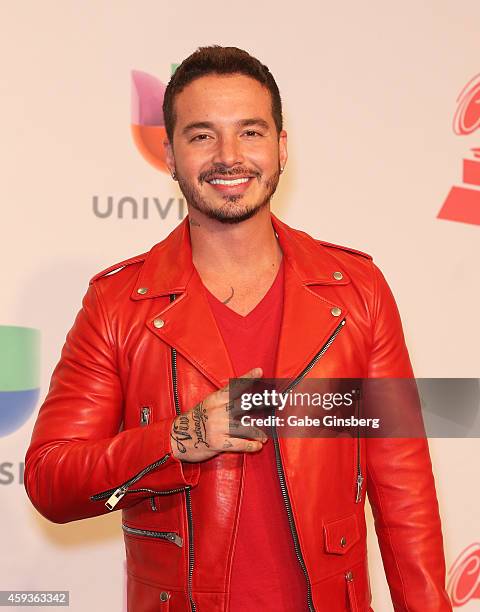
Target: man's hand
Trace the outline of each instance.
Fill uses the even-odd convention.
[[[254,452],[260,450],[267,439],[263,431],[254,427],[241,427],[240,432],[247,438],[233,437],[229,434],[238,422],[234,421],[234,403],[229,401],[230,393],[230,384],[207,396],[188,412],[178,415],[172,425],[171,434],[171,444],[173,456],[182,461],[193,462],[199,462],[210,458],[222,452]],[[262,368],[255,368],[240,377],[248,383],[249,379],[259,378],[262,374]]]

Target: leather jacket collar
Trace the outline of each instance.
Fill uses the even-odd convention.
[[[147,323],[152,332],[179,351],[197,367],[214,384],[219,388],[227,384],[234,374],[228,354],[209,307],[199,275],[194,273],[188,216],[164,240],[154,246],[146,257],[131,296],[134,301],[176,294],[176,299],[159,309]],[[279,342],[275,378],[288,378],[300,372],[325,342],[348,312],[346,305],[341,299],[332,301],[321,295],[321,286],[331,285],[342,286],[350,283],[350,278],[337,259],[330,254],[322,242],[314,239],[303,232],[290,227],[271,214],[271,220],[285,259],[285,278],[284,311]],[[154,320],[162,319],[162,328],[155,327]],[[138,293],[139,288],[148,288],[147,293]],[[320,286],[315,291],[311,286]]]

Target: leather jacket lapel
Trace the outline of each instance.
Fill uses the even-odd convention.
[[[209,306],[200,277],[193,267],[188,216],[164,240],[153,247],[143,265],[131,299],[136,300],[149,299],[176,293],[176,300],[167,303],[145,322],[148,328],[162,340],[176,349],[219,388],[227,384],[229,379],[235,376],[228,353]],[[343,285],[351,282],[345,272],[338,270],[338,263],[320,243],[298,230],[294,230],[271,214],[272,224],[277,235],[285,260],[285,281],[284,308],[280,334],[275,376],[279,378],[288,378],[296,376],[322,346],[347,312],[346,305],[332,302],[321,295],[321,285]],[[341,271],[341,278],[337,279],[332,275]],[[139,292],[139,288],[148,288],[144,293]]]

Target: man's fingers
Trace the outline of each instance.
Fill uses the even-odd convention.
[[[224,452],[255,452],[260,450],[263,446],[262,442],[250,440],[246,440],[232,437],[229,437],[223,442],[221,450]]]
[[[245,413],[245,411],[242,407],[241,402],[241,397],[231,397],[225,404],[225,409],[229,414],[229,418],[239,417]]]
[[[238,376],[239,379],[258,378],[262,376],[263,372],[262,368],[260,367],[256,367],[248,371],[239,377]]]
[[[240,421],[233,419],[229,419],[229,433],[234,436],[238,438],[249,438],[257,440],[263,440],[267,438],[266,434],[259,428],[252,425],[242,425]]]

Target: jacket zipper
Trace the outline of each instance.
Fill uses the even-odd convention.
[[[110,489],[94,495],[89,498],[93,501],[98,501],[107,497],[109,498],[105,504],[108,510],[112,510],[127,493],[150,492],[156,495],[167,495],[183,491],[188,487],[174,488],[174,489],[158,491],[150,488],[140,488],[132,489],[129,487],[152,470],[161,465],[167,460],[170,454],[166,454],[164,457],[143,469],[133,477],[118,487]],[[150,408],[146,406],[141,408],[141,424],[148,424],[150,416]],[[153,496],[151,497],[152,509],[155,504]]]
[[[191,496],[190,491],[190,487],[185,489],[185,499],[188,527],[188,571],[187,588],[191,611],[196,612],[196,604],[193,598],[192,590],[194,562],[194,543],[193,522]],[[176,349],[172,347],[171,352],[172,380],[173,392],[176,415],[180,415],[181,411],[178,394],[177,359]],[[176,299],[176,294],[170,294],[170,303]]]
[[[149,492],[153,494],[156,496],[165,495],[169,495],[175,493],[182,492],[191,487],[187,486],[186,487],[182,487],[173,489],[160,491],[149,488],[143,488],[129,489],[129,493],[136,492]]]
[[[151,410],[149,406],[142,406],[140,413],[140,426],[147,426],[150,422],[150,418]],[[150,503],[152,511],[157,511],[157,505],[156,507],[155,497],[152,495],[150,498]]]
[[[176,532],[158,531],[135,528],[130,527],[122,523],[122,528],[125,532],[133,535],[137,535],[154,538],[163,539],[171,542],[175,544],[180,547],[184,546],[183,545],[183,539]]]
[[[151,411],[149,406],[142,406],[141,408],[140,423],[141,426],[145,426],[149,424],[150,420],[150,413]]]
[[[181,492],[191,487],[188,486],[184,487],[176,488],[168,490],[156,490],[149,488],[142,488],[128,489],[128,493],[146,492],[150,492],[156,496],[164,495],[168,495],[176,493]],[[98,494],[91,497],[92,500],[96,501],[100,499],[103,499],[108,496],[113,492],[119,489],[111,489]]]
[[[298,535],[292,510],[291,503],[286,485],[284,468],[282,462],[280,451],[276,426],[275,425],[271,428],[273,433],[272,437],[274,444],[277,471],[279,479],[282,495],[286,510],[294,545],[295,553],[305,577],[307,584],[307,600],[309,612],[315,612],[315,608],[313,604],[310,579],[300,546]],[[323,355],[332,343],[339,332],[346,323],[346,319],[343,319],[336,328],[323,346],[312,359],[298,376],[286,388],[282,393],[287,393],[301,381]]]
[[[145,426],[149,424],[150,420],[150,413],[151,411],[149,406],[142,406],[140,412],[140,426]],[[157,509],[154,496],[150,496],[150,502],[152,510],[153,511],[157,511]]]
[[[361,469],[361,459],[360,436],[360,425],[357,425],[357,434],[356,447],[357,451],[356,456],[356,490],[355,503],[360,503],[362,496],[362,487],[364,479]],[[357,419],[360,419],[360,410],[361,392],[361,388],[355,390],[356,408],[356,415]]]
[[[347,571],[345,575],[345,579],[347,584],[347,588],[348,596],[350,606],[350,612],[358,612],[358,605],[356,596],[355,591],[353,571]]]
[[[89,498],[93,501],[97,501],[109,497],[105,505],[109,510],[112,510],[124,496],[128,492],[135,492],[143,490],[141,489],[130,489],[130,486],[139,480],[146,474],[155,469],[166,462],[170,455],[169,452],[159,460],[146,467],[143,469],[133,477],[115,489],[111,489],[94,495]]]

